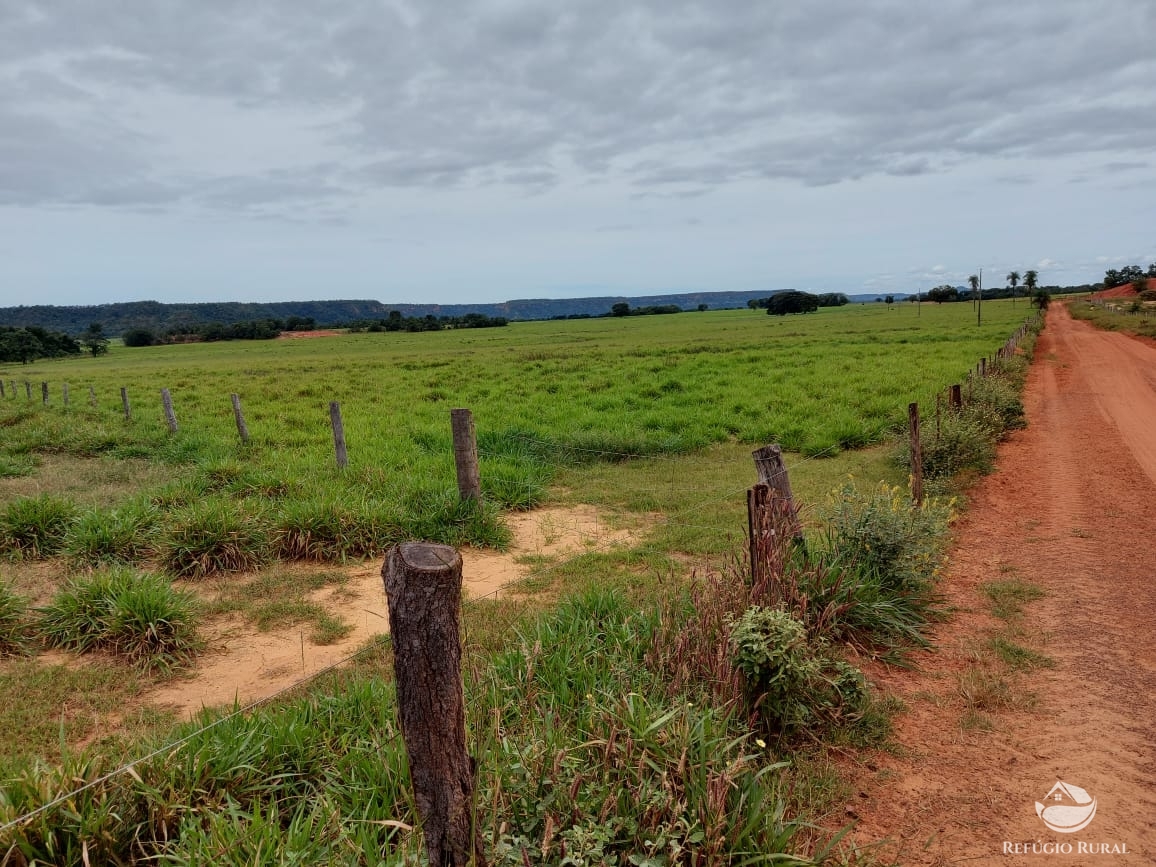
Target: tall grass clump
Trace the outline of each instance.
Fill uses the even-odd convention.
[[[166,570],[179,577],[198,578],[213,574],[249,571],[267,562],[270,556],[269,537],[265,515],[228,500],[208,499],[184,508],[172,515],[157,542],[160,561]]]
[[[402,539],[403,533],[394,509],[380,502],[357,500],[346,504],[327,498],[304,499],[281,503],[270,518],[271,546],[279,559],[318,562],[343,562],[347,559],[378,554]]]
[[[16,593],[7,583],[0,583],[0,657],[21,655],[27,651],[29,635],[29,624],[27,618],[27,601]]]
[[[38,631],[50,645],[82,652],[101,650],[123,657],[147,670],[168,671],[191,661],[200,645],[196,636],[197,604],[193,595],[174,590],[164,577],[122,568],[115,568],[72,581],[40,612]]]
[[[160,509],[147,500],[130,502],[110,511],[95,509],[82,514],[69,529],[64,544],[64,551],[76,564],[87,566],[121,563],[126,564],[140,563],[152,554],[161,520]]]
[[[40,559],[59,553],[64,544],[67,532],[77,513],[76,505],[67,499],[44,494],[36,497],[23,497],[13,501],[0,514],[0,552],[14,559]]]
[[[473,499],[462,500],[455,489],[435,487],[418,487],[405,497],[400,519],[403,531],[411,538],[457,546],[468,545],[501,549],[507,548],[511,539],[510,532],[502,521],[497,504],[484,499],[480,502]]]

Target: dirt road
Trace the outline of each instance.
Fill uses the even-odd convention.
[[[1051,308],[1024,395],[1029,425],[1000,448],[997,470],[972,492],[969,512],[959,524],[944,587],[958,614],[938,631],[939,650],[919,656],[920,673],[886,671],[885,686],[902,696],[909,709],[896,719],[900,755],[880,754],[864,765],[847,814],[860,817],[853,837],[860,844],[878,843],[877,855],[904,865],[981,864],[1156,864],[1156,346],[1072,320],[1064,307]],[[961,725],[966,709],[960,676],[983,665],[985,640],[1005,624],[991,616],[982,584],[1015,579],[1040,586],[1048,595],[1027,605],[1019,637],[1053,658],[1057,665],[1012,676],[1011,710],[993,710],[994,732]],[[1084,789],[1097,803],[1093,821],[1080,832],[1055,833],[1036,814],[1035,801],[1043,801],[1058,780]]]

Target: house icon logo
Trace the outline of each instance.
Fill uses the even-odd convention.
[[[1041,802],[1035,802],[1036,813],[1050,830],[1060,833],[1073,833],[1088,827],[1096,814],[1097,800],[1080,787],[1058,781]]]

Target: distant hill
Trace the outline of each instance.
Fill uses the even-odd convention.
[[[642,296],[601,296],[566,299],[525,299],[494,303],[454,304],[384,304],[375,300],[346,300],[258,303],[228,302],[198,303],[165,303],[145,301],[83,306],[55,306],[43,305],[0,308],[0,325],[19,327],[33,325],[77,335],[94,322],[101,323],[107,336],[119,336],[129,328],[146,328],[160,332],[173,328],[208,323],[226,324],[259,319],[286,319],[292,316],[311,318],[319,325],[339,326],[360,320],[385,318],[394,309],[406,316],[462,316],[471,313],[505,317],[512,321],[549,319],[557,317],[606,314],[615,303],[628,302],[632,307],[677,305],[686,310],[695,310],[702,303],[709,309],[745,308],[749,300],[765,298],[776,293],[768,291],[706,291]],[[874,294],[849,295],[852,302],[870,302],[881,296]],[[894,293],[896,300],[906,295]]]

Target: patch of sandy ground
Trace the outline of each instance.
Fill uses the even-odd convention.
[[[381,577],[381,562],[352,566],[348,583],[316,592],[312,599],[330,608],[353,627],[346,637],[332,645],[320,646],[310,643],[308,624],[259,633],[241,617],[221,618],[207,629],[208,651],[202,655],[190,677],[169,682],[141,696],[149,703],[176,710],[184,718],[205,707],[235,703],[243,704],[271,695],[347,657],[370,638],[388,632],[388,610]],[[506,516],[514,540],[508,552],[462,549],[464,596],[475,599],[501,593],[503,588],[531,574],[533,567],[516,560],[527,555],[561,557],[608,545],[633,543],[635,532],[611,527],[595,507],[581,505],[573,507],[552,507]]]

